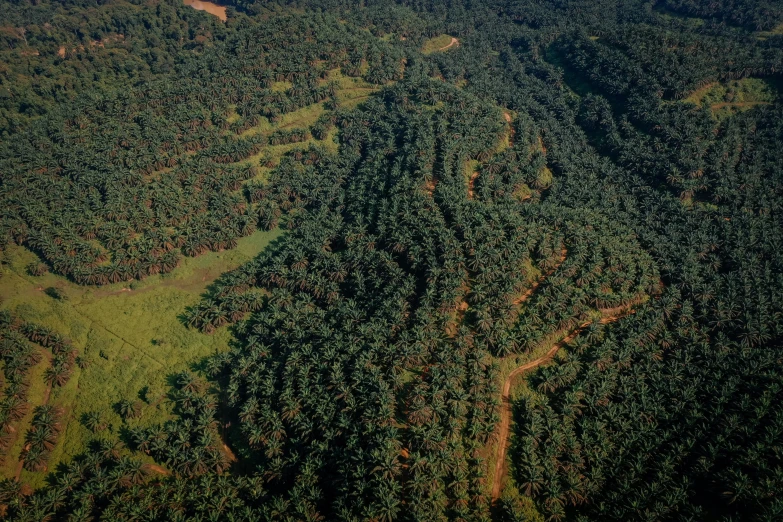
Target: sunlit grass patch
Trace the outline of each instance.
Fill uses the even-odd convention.
[[[271,84],[270,89],[274,92],[285,92],[289,89],[293,87],[293,83],[288,81],[278,81],[280,82],[275,82]]]
[[[443,34],[436,37],[430,39],[425,42],[421,50],[423,54],[431,54],[438,51],[444,50],[449,47],[452,42],[452,36],[445,34]]]
[[[20,247],[9,247],[4,254],[4,274],[0,279],[1,308],[11,310],[22,319],[49,327],[71,339],[80,356],[87,361],[87,368],[76,369],[66,386],[52,389],[49,403],[64,408],[63,431],[49,459],[48,470],[85,450],[86,443],[95,436],[81,424],[82,414],[98,410],[109,425],[108,431],[116,436],[123,425],[149,425],[165,421],[172,411],[166,395],[169,389],[168,377],[217,352],[227,349],[231,336],[228,329],[222,329],[209,336],[187,327],[181,319],[186,307],[198,303],[210,284],[220,275],[252,259],[282,233],[278,229],[270,232],[259,231],[238,241],[236,249],[222,252],[210,252],[195,258],[184,258],[179,267],[169,274],[152,276],[140,281],[96,287],[79,286],[51,273],[38,277],[27,275],[25,267],[37,259],[34,254]],[[46,358],[31,370],[30,406],[38,405],[46,389],[42,374],[48,364]],[[13,477],[30,419],[19,423],[20,435],[1,471],[3,477]],[[142,417],[124,422],[114,410],[114,404],[123,399],[143,401]],[[43,485],[46,474],[23,471],[22,479],[33,486]],[[54,299],[43,291],[50,286],[60,288],[66,299]]]
[[[286,114],[281,116],[279,122],[274,125],[275,128],[284,128],[288,129],[295,128],[306,128],[313,124],[320,116],[326,112],[323,103],[316,103]]]
[[[783,35],[783,24],[781,24],[768,31],[761,31],[757,33],[757,38],[760,40],[765,40],[769,37],[780,35]]]
[[[706,85],[690,94],[690,95],[682,101],[697,105],[708,106],[714,111],[727,108],[749,108],[756,105],[773,103],[779,95],[779,88],[769,80],[760,78],[745,78],[723,82],[714,82]]]

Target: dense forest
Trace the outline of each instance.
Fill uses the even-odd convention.
[[[96,411],[79,420],[93,437],[74,458],[59,458],[69,410],[49,403],[49,395],[89,364],[106,364],[53,328],[25,318],[25,306],[0,311],[0,456],[18,455],[18,472],[0,481],[0,514],[11,520],[249,520],[768,521],[783,519],[783,44],[783,7],[763,0],[701,2],[668,0],[387,2],[378,0],[227,1],[226,22],[173,0],[15,0],[0,16],[0,251],[23,250],[35,258],[18,278],[56,277],[74,287],[122,292],[145,280],[180,271],[185,260],[233,250],[256,231],[283,231],[259,256],[217,277],[197,304],[179,309],[177,320],[205,336],[231,332],[228,346],[168,377],[171,413],[164,423],[138,424],[146,401],[130,396],[113,405],[122,427]],[[47,476],[35,490],[19,479],[22,470]],[[68,307],[68,293],[50,286],[43,296]],[[33,402],[30,388],[44,386],[43,401]]]

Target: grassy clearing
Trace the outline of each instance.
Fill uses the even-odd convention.
[[[113,434],[118,434],[124,423],[112,407],[121,399],[142,400],[143,413],[140,419],[129,421],[128,426],[148,425],[167,420],[172,410],[166,396],[170,375],[186,369],[208,355],[226,349],[231,337],[227,328],[208,336],[186,327],[180,319],[186,307],[197,303],[211,282],[221,274],[253,258],[281,233],[277,230],[271,232],[258,232],[240,240],[237,248],[226,252],[211,252],[195,258],[185,258],[179,268],[169,274],[149,277],[145,280],[98,287],[81,287],[51,273],[38,278],[27,275],[24,266],[37,259],[35,255],[21,247],[10,247],[5,254],[4,274],[0,280],[1,308],[12,310],[24,320],[46,325],[69,337],[78,351],[89,363],[84,370],[77,369],[65,387],[52,389],[50,403],[64,408],[63,431],[49,461],[49,469],[83,451],[86,443],[94,436],[80,423],[81,415],[91,411],[101,411]],[[19,440],[0,471],[1,477],[13,477],[29,420],[20,424]],[[32,371],[30,399],[33,406],[39,404],[45,391],[42,375],[46,365],[45,360]],[[43,485],[46,473],[30,473],[23,471],[21,479],[35,487]],[[68,298],[62,301],[51,298],[42,290],[52,286],[60,288]]]
[[[783,35],[783,23],[768,31],[761,31],[757,33],[757,38],[760,40],[765,40],[770,37],[774,36]]]
[[[273,126],[277,129],[307,128],[315,122],[318,118],[326,112],[323,103],[316,103],[286,114],[282,115],[279,122]]]
[[[726,82],[713,82],[695,91],[682,101],[700,106],[709,106],[717,118],[728,116],[736,111],[746,110],[755,106],[773,103],[778,97],[780,93],[780,85],[766,79],[758,78],[746,78],[738,80],[734,80]]]
[[[278,129],[306,129],[313,125],[322,115],[327,113],[324,102],[319,102],[283,115],[279,122],[271,123],[267,118],[262,118],[260,124],[244,132],[241,136],[246,137],[260,133],[268,134]],[[380,87],[367,82],[361,78],[346,76],[338,69],[329,70],[328,76],[321,83],[333,82],[337,84],[336,98],[341,108],[349,109],[355,107],[380,89]],[[313,144],[318,144],[326,147],[333,152],[337,153],[336,129],[332,129],[324,140],[320,141],[312,138],[303,142],[263,147],[262,151],[239,163],[257,166],[262,158],[270,158],[273,164],[277,164],[285,154],[296,148],[306,148]],[[261,166],[255,180],[265,180],[270,169]],[[277,82],[281,84],[286,82]]]
[[[278,129],[307,129],[316,122],[318,118],[327,112],[324,102],[320,102],[283,115],[278,123],[272,123],[263,116],[260,123],[242,133],[240,137],[247,137],[259,134],[269,134]],[[360,78],[345,76],[338,68],[328,71],[328,76],[320,83],[324,85],[329,82],[333,82],[337,84],[336,98],[341,108],[352,108],[379,90],[379,86],[371,84]],[[265,147],[261,152],[239,163],[257,165],[261,157],[270,156],[276,162],[286,153],[295,148],[304,148],[318,141],[312,139],[299,143]],[[334,134],[330,132],[330,137],[319,143],[331,148],[334,143],[333,138]],[[288,82],[278,82],[273,85],[273,89],[284,90]]]
[[[338,69],[330,70],[325,82],[335,82],[338,87],[336,94],[337,99],[341,108],[350,108],[354,107],[359,103],[380,89],[380,87],[365,81],[361,78],[346,76]]]
[[[439,51],[444,50],[451,44],[452,40],[452,36],[445,34],[443,34],[436,37],[427,40],[422,47],[421,50],[423,54],[431,54]]]
[[[289,89],[293,87],[293,83],[288,81],[281,81],[277,82],[271,83],[270,90],[274,92],[285,92]]]

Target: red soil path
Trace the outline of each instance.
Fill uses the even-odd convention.
[[[457,38],[453,37],[452,36],[451,41],[448,45],[440,48],[439,51],[443,51],[448,49],[454,46],[459,44],[459,40]]]
[[[581,324],[569,333],[560,341],[552,346],[546,354],[513,370],[505,380],[501,395],[501,419],[500,423],[492,493],[492,503],[496,502],[500,497],[503,481],[507,472],[506,457],[510,428],[511,413],[510,389],[515,378],[548,362],[555,356],[559,349],[566,345],[576,337],[585,328],[590,325],[592,321],[588,321]],[[613,322],[633,312],[631,308],[634,303],[623,306],[601,310],[602,316],[598,323],[605,324]]]

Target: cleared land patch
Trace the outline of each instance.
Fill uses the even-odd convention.
[[[760,78],[746,78],[738,80],[733,80],[725,82],[712,82],[696,90],[682,101],[701,106],[708,106],[717,117],[724,117],[738,110],[746,110],[761,105],[767,105],[773,103],[779,96],[779,86],[769,80]]]
[[[166,275],[151,276],[144,280],[96,287],[78,286],[57,275],[29,276],[24,267],[38,258],[22,247],[10,247],[4,254],[3,275],[0,279],[1,308],[11,310],[22,319],[47,326],[68,337],[88,364],[84,369],[77,368],[66,386],[52,389],[49,403],[64,409],[62,434],[47,463],[49,469],[83,451],[86,443],[94,436],[80,421],[84,414],[98,410],[109,425],[109,432],[118,435],[123,422],[113,407],[120,400],[142,401],[141,418],[124,422],[131,426],[146,426],[165,421],[171,413],[171,405],[167,399],[169,375],[187,369],[202,358],[227,348],[232,335],[225,329],[208,336],[186,327],[180,319],[185,307],[197,303],[211,282],[220,275],[253,258],[282,233],[278,230],[258,232],[239,240],[237,248],[222,252],[210,252],[194,258],[183,258],[180,267]],[[31,419],[29,415],[18,424],[19,437],[0,471],[1,477],[14,477],[26,430]],[[32,406],[43,403],[47,388],[42,376],[47,364],[45,357],[32,371],[29,398]],[[21,470],[20,480],[35,487],[43,485],[45,473]],[[44,289],[59,288],[65,299],[53,299]]]
[[[446,34],[443,34],[430,39],[425,42],[421,49],[423,54],[431,54],[435,52],[444,51],[448,49],[459,45],[459,40],[456,38]]]

